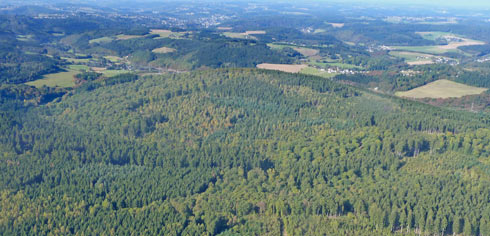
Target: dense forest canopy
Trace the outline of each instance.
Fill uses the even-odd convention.
[[[0,235],[465,235],[490,236],[490,60],[489,56],[490,28],[485,10],[422,9],[369,6],[363,7],[317,3],[181,2],[134,4],[79,5],[55,2],[30,6],[16,2],[0,3]],[[448,97],[403,97],[399,95],[429,86],[444,80],[449,90],[428,91]],[[454,97],[461,89],[470,91]]]
[[[490,131],[487,117],[438,109],[408,101],[387,98],[315,77],[254,70],[212,70],[179,75],[149,76],[88,89],[79,89],[57,103],[15,110],[2,109],[2,170],[1,231],[9,234],[34,233],[116,233],[145,232],[149,234],[275,234],[282,231],[291,234],[364,234],[369,231],[384,235],[394,231],[460,233],[464,230],[485,235],[488,231],[489,168],[488,163]],[[14,107],[19,105],[13,99],[3,102],[2,107]]]

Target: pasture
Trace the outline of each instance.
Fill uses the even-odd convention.
[[[132,39],[145,37],[141,35],[131,35],[119,34],[121,35],[117,35],[116,38],[118,40],[127,40]]]
[[[131,71],[127,70],[103,70],[99,71],[96,72],[102,73],[105,77],[111,77],[121,74],[129,73]]]
[[[45,86],[50,87],[72,87],[75,85],[74,80],[74,76],[79,73],[79,71],[73,70],[67,70],[69,71],[44,75],[42,79],[37,80],[25,83],[25,84],[37,87],[41,87]]]
[[[420,87],[408,91],[402,92],[396,92],[395,95],[400,97],[417,98],[457,98],[469,95],[475,95],[480,94],[486,91],[486,88],[481,88],[467,85],[443,79],[442,80],[438,80]]]
[[[274,64],[265,63],[257,65],[257,68],[262,69],[272,70],[276,70],[291,73],[298,73],[305,68],[309,66],[305,65],[301,65],[285,64]]]
[[[152,50],[153,53],[158,53],[162,54],[175,52],[176,50],[172,48],[164,47],[160,47],[162,48],[157,48]]]
[[[325,78],[331,78],[337,75],[337,73],[329,73],[325,71],[322,71],[316,68],[310,67],[306,67],[301,70],[300,73],[304,74],[317,76]]]
[[[426,54],[413,52],[399,51],[391,51],[389,54],[393,56],[405,59],[405,62],[410,65],[421,65],[432,64],[435,62],[432,60],[435,56],[430,54]]]
[[[470,39],[449,33],[443,32],[416,32],[424,38],[430,40],[436,40],[442,38],[448,41],[448,45],[423,46],[395,46],[391,47],[392,49],[413,52],[425,53],[430,54],[442,54],[450,52],[463,53],[462,51],[457,48],[464,46],[482,45],[486,44],[484,42]]]
[[[326,22],[326,24],[328,24],[335,28],[342,28],[346,25],[343,23],[332,23]]]
[[[155,34],[160,36],[154,39],[170,38],[174,39],[178,39],[182,38],[185,34],[184,32],[173,32],[169,30],[161,29],[151,29],[150,34]]]
[[[303,55],[303,56],[310,57],[318,55],[319,51],[320,50],[310,48],[302,47],[297,47],[290,45],[284,44],[280,44],[271,43],[267,44],[267,46],[272,49],[281,50],[285,48],[291,48],[296,51]]]
[[[89,40],[89,44],[90,44],[99,43],[97,44],[105,43],[109,43],[113,41],[114,39],[114,38],[106,36],[106,37],[97,38],[95,39]]]
[[[247,31],[243,33],[229,32],[224,32],[223,35],[230,38],[248,39],[256,39],[254,40],[258,39],[252,35],[261,35],[266,34],[266,31],[256,30],[254,31]]]

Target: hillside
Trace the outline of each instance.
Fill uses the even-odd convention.
[[[89,82],[44,105],[27,105],[20,100],[2,96],[0,118],[0,232],[13,235],[32,234],[79,234],[218,235],[390,235],[399,230],[413,236],[421,232],[439,232],[490,235],[490,159],[490,133],[488,117],[480,114],[452,111],[402,99],[376,94],[318,77],[254,69],[219,69],[176,74],[132,77],[125,75]]]

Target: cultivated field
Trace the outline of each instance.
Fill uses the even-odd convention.
[[[129,73],[131,71],[125,70],[102,70],[104,71],[99,71],[99,73],[101,73],[106,77],[110,77],[115,76],[121,74]]]
[[[284,71],[282,72],[297,73],[301,71],[301,70],[309,66],[305,65],[301,65],[283,64],[274,64],[264,63],[262,64],[257,65],[257,68],[264,69],[273,70]]]
[[[121,57],[115,56],[104,56],[104,58],[114,63],[118,63],[122,61],[123,59]]]
[[[484,42],[470,39],[466,38],[456,35],[444,32],[416,32],[424,38],[430,40],[436,40],[442,38],[448,41],[448,45],[424,46],[396,46],[392,47],[393,49],[414,52],[434,54],[441,54],[449,52],[453,52],[462,53],[458,48],[464,46],[483,45],[486,43]]]
[[[44,86],[53,87],[72,87],[75,85],[74,80],[74,76],[81,72],[74,70],[70,70],[66,72],[61,72],[57,73],[44,75],[42,79],[37,80],[25,83],[28,85],[34,86],[39,88],[40,87]]]
[[[120,34],[122,35],[117,35],[116,38],[118,40],[127,40],[132,39],[145,37],[141,35],[128,35]]]
[[[227,32],[223,33],[224,36],[231,38],[248,39],[258,39],[252,35],[261,35],[266,34],[266,31],[260,31],[256,30],[258,31],[247,31],[243,33]]]
[[[315,56],[318,55],[319,51],[320,50],[310,48],[300,47],[295,47],[291,45],[279,44],[270,43],[266,45],[272,49],[274,49],[281,50],[285,48],[291,48],[300,53],[304,56],[309,57]]]
[[[175,52],[176,50],[172,48],[164,47],[160,47],[162,48],[157,48],[152,50],[153,53],[160,53],[162,54]]]
[[[344,27],[345,24],[343,23],[328,23],[327,21],[327,25],[328,24],[335,28],[340,28]]]
[[[111,37],[100,37],[102,38],[98,38],[90,40],[89,41],[90,44],[97,43],[108,43],[113,41],[114,39]]]
[[[306,48],[294,47],[296,48],[292,48],[296,51],[300,53],[304,56],[311,57],[317,55],[319,52],[320,51],[316,49]]]
[[[389,54],[393,56],[398,57],[405,59],[405,62],[410,65],[419,65],[432,64],[435,62],[432,60],[435,56],[430,54],[426,54],[413,52],[397,51],[391,51]]]
[[[325,71],[322,71],[318,69],[311,67],[306,67],[301,70],[300,73],[310,75],[319,76],[325,78],[331,78],[337,75],[337,73],[329,73]]]
[[[157,29],[152,29],[150,32],[150,34],[156,34],[160,36],[154,39],[168,38],[171,38],[178,39],[183,37],[185,33],[179,32],[173,32],[169,30]]]
[[[398,92],[395,94],[396,96],[413,98],[455,98],[471,95],[481,94],[487,90],[486,88],[482,88],[470,86],[463,84],[443,79],[428,84],[405,92]]]

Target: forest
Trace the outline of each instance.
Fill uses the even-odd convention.
[[[490,119],[486,116],[446,110],[414,102],[382,96],[316,77],[250,69],[228,69],[155,76],[113,78],[113,82],[93,81],[46,105],[23,104],[19,99],[7,98],[2,101],[1,130],[1,206],[0,231],[9,234],[130,234],[134,233],[176,235],[217,234],[277,235],[282,232],[290,235],[347,234],[363,235],[404,233],[410,235],[429,233],[488,235],[490,228],[489,185],[489,163]]]
[[[28,6],[11,0],[9,4],[0,3],[0,235],[367,235],[435,235],[490,236],[490,91],[489,23],[485,13],[461,11],[453,20],[451,11],[347,6],[343,4],[319,5],[315,1],[301,4],[191,1],[138,4],[130,1],[80,5],[56,1]],[[446,98],[406,98],[396,94],[422,87],[439,80],[462,87],[475,86],[482,93]],[[292,73],[257,68],[261,63],[301,69]],[[455,44],[467,45],[446,50]]]

